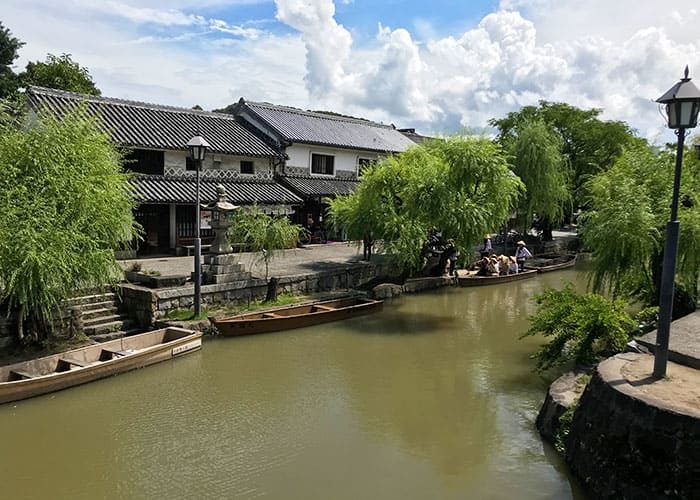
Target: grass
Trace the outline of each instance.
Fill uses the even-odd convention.
[[[193,309],[179,309],[168,311],[164,317],[165,320],[182,321],[207,320],[210,316],[228,315],[232,315],[264,309],[289,305],[306,301],[308,297],[285,294],[280,294],[276,301],[267,302],[259,301],[253,301],[246,305],[242,305],[210,309],[206,308],[202,308],[199,316],[195,318]]]

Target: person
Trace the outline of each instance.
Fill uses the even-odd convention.
[[[528,250],[524,241],[521,240],[517,242],[517,247],[515,255],[516,260],[518,267],[518,272],[523,272],[526,258],[532,257],[532,255],[529,250]]]
[[[490,256],[493,250],[492,247],[492,243],[490,238],[488,234],[484,239],[483,246],[480,252],[482,257],[486,256]]]
[[[518,272],[518,265],[516,260],[514,256],[510,256],[508,266],[509,274],[517,274]]]
[[[363,260],[367,261],[371,261],[373,242],[372,237],[368,235],[364,235],[366,236],[363,239]]]
[[[488,257],[484,256],[477,264],[477,271],[476,275],[479,276],[489,276],[490,274],[489,269],[490,265],[490,261]]]
[[[491,257],[487,257],[489,263],[488,267],[489,275],[498,275],[499,273],[499,266],[498,259],[494,256]]]
[[[444,251],[444,255],[445,255],[449,263],[449,268],[448,272],[449,276],[454,276],[455,274],[456,263],[459,253],[452,238],[447,241],[447,246]]]
[[[500,257],[499,255],[499,274],[502,276],[508,275],[510,273],[509,262],[509,257],[505,255],[501,255]]]

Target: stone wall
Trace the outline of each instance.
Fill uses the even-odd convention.
[[[120,287],[124,310],[137,321],[139,327],[146,328],[154,326],[156,321],[166,315],[168,311],[191,308],[193,304],[194,292],[194,285],[165,289],[151,289],[132,284],[124,283]],[[288,276],[279,278],[278,292],[299,295],[347,289],[353,289],[377,276],[379,267],[373,264],[361,264],[350,268],[341,268],[317,273]],[[201,287],[202,301],[203,305],[246,304],[252,301],[265,298],[267,291],[267,282],[263,279],[250,279],[212,285],[205,285]]]
[[[567,444],[566,459],[574,473],[595,498],[635,499],[680,498],[697,498],[700,491],[700,412],[696,416],[668,409],[656,402],[632,395],[623,380],[610,372],[617,360],[612,358],[600,364],[583,394],[573,420]]]

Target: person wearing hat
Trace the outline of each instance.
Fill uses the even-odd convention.
[[[515,255],[516,261],[518,265],[519,272],[524,272],[524,266],[526,258],[532,257],[532,255],[526,247],[525,241],[521,240],[517,242],[517,247]]]

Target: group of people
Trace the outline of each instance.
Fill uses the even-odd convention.
[[[484,241],[484,245],[481,251],[481,260],[476,263],[477,276],[488,276],[499,275],[501,276],[523,272],[526,259],[532,256],[524,241],[518,241],[515,255],[511,256],[503,255],[492,255],[492,247],[490,239],[487,237]]]

